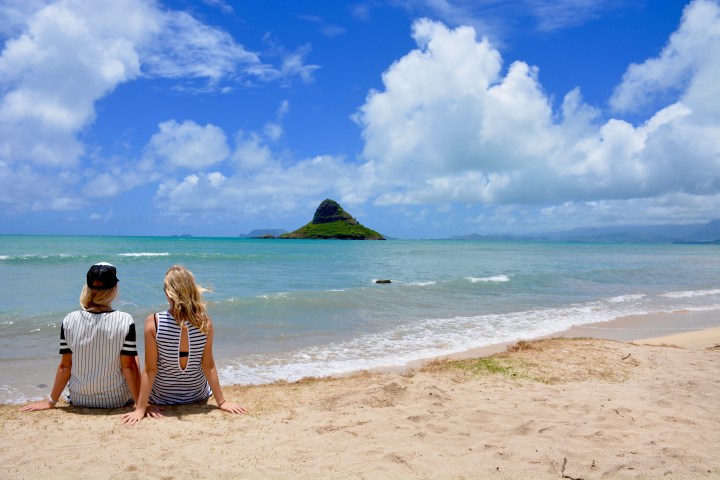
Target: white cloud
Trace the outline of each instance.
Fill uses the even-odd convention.
[[[494,0],[480,2],[476,0],[396,0],[392,3],[403,7],[416,17],[425,15],[439,20],[451,26],[471,26],[479,33],[490,38],[497,44],[501,44],[519,28],[526,29],[529,25],[541,32],[549,32],[576,27],[615,11],[639,6],[636,2],[621,0]],[[369,13],[368,7],[357,10],[359,18],[366,18]]]
[[[213,215],[241,217],[267,213],[277,216],[287,216],[311,198],[324,198],[329,194],[351,188],[352,184],[347,179],[351,176],[350,166],[341,159],[329,156],[318,156],[284,167],[278,162],[272,161],[262,169],[249,175],[239,173],[229,176],[216,172],[191,174],[180,181],[168,180],[161,183],[156,194],[156,202],[166,207],[169,213],[182,215],[194,212],[212,212]],[[339,179],[341,186],[335,185]]]
[[[66,178],[85,178],[81,163],[87,159],[89,148],[79,138],[96,119],[95,103],[111,93],[118,85],[146,76],[170,78],[177,82],[178,88],[191,91],[213,89],[228,91],[228,84],[284,80],[291,76],[297,76],[308,82],[315,67],[304,64],[305,47],[289,55],[277,67],[262,62],[257,54],[247,51],[223,30],[203,24],[187,13],[162,8],[152,0],[30,0],[0,5],[0,30],[9,37],[0,56],[0,162],[4,162],[5,176],[0,178],[0,190],[17,190],[17,185],[5,183],[23,174],[34,178],[34,184],[58,182],[58,171],[72,171]],[[158,154],[175,166],[211,165],[228,155],[227,147],[223,147],[222,133],[207,126],[203,132],[184,126],[193,132],[182,132],[182,125],[176,125],[175,138],[157,138]],[[53,188],[34,191],[35,201],[32,208],[55,204],[53,208],[69,208],[84,204],[75,188],[79,183],[69,181],[61,189],[63,198],[75,196],[75,200],[58,202],[52,199],[58,197]],[[26,199],[30,191],[18,196],[16,208],[29,208]],[[99,182],[114,174],[109,171],[97,173]],[[189,148],[209,145],[212,149],[204,153]],[[173,142],[179,146],[185,142],[187,149],[183,152],[174,150]],[[216,0],[210,3],[222,8],[228,4]]]
[[[622,82],[616,89],[610,101],[611,106],[618,112],[634,112],[676,96],[680,91],[685,93],[683,101],[698,109],[713,108],[716,116],[720,107],[717,102],[708,102],[707,98],[720,98],[720,59],[720,6],[716,0],[696,0],[685,8],[680,28],[671,36],[669,41],[658,57],[647,60],[640,64],[632,64],[624,74]]]
[[[134,47],[136,43],[144,41],[156,26],[145,2],[130,0],[121,0],[112,2],[91,2],[65,1],[46,6],[30,17],[23,34],[7,42],[0,58],[0,79],[3,95],[0,99],[0,158],[11,163],[27,162],[57,167],[74,165],[85,149],[75,136],[81,129],[94,120],[94,102],[112,91],[117,84],[136,78],[140,73],[140,59]]]
[[[54,1],[52,0],[6,0],[0,3],[0,38],[10,38],[15,36],[22,32],[25,27],[27,17]]]
[[[257,55],[247,51],[226,32],[204,24],[185,12],[169,11],[160,17],[161,31],[158,41],[151,43],[144,48],[143,60],[148,74],[167,78],[204,78],[214,83],[241,73],[237,70],[241,67],[252,73],[261,63]]]
[[[522,62],[514,62],[503,75],[500,54],[485,40],[478,41],[472,28],[450,29],[437,22],[423,20],[416,22],[412,33],[419,47],[394,63],[383,75],[384,90],[371,92],[356,116],[365,140],[364,156],[382,181],[375,188],[377,204],[441,204],[446,202],[519,205],[649,198],[678,193],[690,195],[716,195],[720,190],[720,111],[718,85],[707,72],[716,72],[720,63],[720,55],[706,55],[686,83],[678,79],[677,88],[684,89],[679,102],[667,104],[638,126],[621,119],[600,120],[600,112],[584,104],[578,88],[567,94],[560,112],[555,113],[537,78],[537,69]],[[707,34],[707,25],[693,22],[695,7],[707,17],[708,1],[699,1],[689,6],[680,31],[694,38],[694,48],[717,52],[718,36]]]
[[[280,139],[284,132],[282,122],[283,119],[287,114],[289,110],[289,102],[286,100],[284,100],[279,107],[276,114],[276,120],[273,122],[269,122],[265,125],[264,130],[265,135],[272,141],[276,141]]]
[[[520,8],[525,9],[535,18],[538,30],[546,32],[575,27],[598,18],[610,11],[637,6],[625,0],[526,0],[521,3]]]
[[[146,150],[146,156],[159,160],[171,168],[178,168],[202,170],[222,162],[229,156],[230,152],[224,132],[218,127],[211,124],[201,126],[191,121],[185,121],[178,124],[174,119],[159,124],[159,132],[153,135]]]
[[[231,158],[232,163],[238,171],[244,171],[248,172],[266,168],[274,163],[271,150],[257,133],[252,132],[248,133],[242,131],[237,133],[235,138],[236,146]]]
[[[161,186],[155,199],[179,217],[189,212],[210,212],[248,216],[271,212],[280,218],[298,208],[327,196],[360,208],[369,199],[387,211],[407,212],[404,228],[423,228],[415,223],[454,226],[468,218],[485,231],[562,228],[569,223],[588,225],[603,223],[663,223],[701,221],[716,217],[720,204],[720,116],[710,106],[702,109],[688,99],[698,91],[698,76],[692,76],[676,102],[667,103],[636,125],[620,118],[604,119],[601,111],[584,103],[579,87],[568,92],[557,112],[538,81],[538,69],[519,61],[503,69],[501,57],[488,40],[478,40],[472,27],[451,29],[438,22],[423,20],[414,23],[413,35],[418,47],[392,64],[383,75],[383,90],[371,92],[354,118],[362,128],[365,147],[361,164],[330,155],[294,161],[277,156],[268,145],[277,132],[266,128],[264,136],[256,132],[238,132],[230,162],[231,172],[198,173],[179,181],[166,180]],[[706,48],[714,48],[713,39],[706,36]],[[277,125],[284,114],[280,108]],[[467,213],[458,213],[464,204]]]
[[[229,15],[234,13],[233,7],[229,4],[222,0],[203,0],[203,2],[210,6],[215,7],[219,9],[224,13]]]

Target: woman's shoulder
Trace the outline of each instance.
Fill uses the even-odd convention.
[[[98,313],[104,317],[111,317],[115,319],[124,321],[134,323],[134,320],[131,314],[122,311],[116,310],[111,311]]]
[[[64,325],[75,320],[76,319],[80,318],[82,316],[83,310],[76,310],[67,314],[63,319],[63,323]]]

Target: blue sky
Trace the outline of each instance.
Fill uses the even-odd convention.
[[[602,225],[700,223],[720,217],[720,5],[719,0],[410,0],[339,2],[333,1],[125,0],[0,0],[0,234],[61,234],[234,236],[258,228],[296,229],[308,221],[323,198],[333,198],[365,225],[397,238],[435,238],[467,233],[534,232]]]

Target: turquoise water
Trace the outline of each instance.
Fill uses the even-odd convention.
[[[684,310],[720,309],[720,247],[708,245],[660,245],[501,243],[450,241],[392,241],[380,242],[265,240],[230,238],[0,236],[0,349],[0,402],[17,402],[47,394],[56,366],[60,322],[66,313],[78,308],[78,298],[89,265],[104,260],[117,265],[121,291],[114,307],[132,314],[140,328],[147,314],[166,308],[162,285],[165,270],[172,264],[182,264],[193,270],[199,283],[214,290],[205,296],[217,328],[215,352],[222,383],[263,383],[279,379],[292,380],[309,375],[325,375],[386,365],[402,365],[408,361],[561,331],[571,326],[606,321],[623,315]],[[375,284],[375,279],[391,279],[392,284]]]

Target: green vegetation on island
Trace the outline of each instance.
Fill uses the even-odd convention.
[[[286,239],[338,239],[361,240],[385,240],[385,238],[379,233],[362,225],[333,200],[325,199],[317,209],[312,221],[304,226],[292,232],[281,235],[279,238]]]

